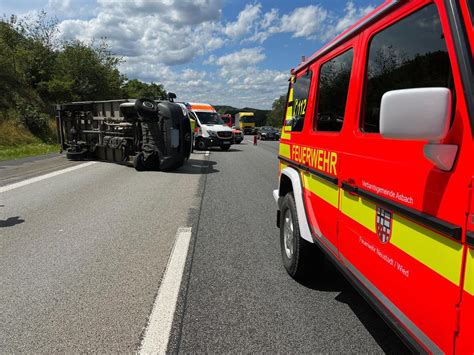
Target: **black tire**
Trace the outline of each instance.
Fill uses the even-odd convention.
[[[133,165],[136,171],[144,171],[146,167],[145,166],[144,156],[143,152],[136,153],[138,154],[134,156],[133,161]]]
[[[297,213],[293,193],[289,193],[285,196],[281,208],[280,243],[283,265],[290,276],[297,280],[302,280],[307,279],[311,272],[318,272],[317,268],[321,268],[324,257],[322,253],[316,246],[301,238]],[[292,225],[291,244],[286,239],[286,235],[291,229]],[[291,219],[287,218],[291,215]]]
[[[241,143],[241,141],[237,141],[234,143],[239,144]]]
[[[86,158],[87,151],[85,150],[84,150],[77,152],[71,151],[67,151],[66,154],[67,159],[76,161],[80,161]]]
[[[224,151],[228,151],[230,149],[231,145],[222,145],[220,148]]]
[[[197,140],[196,145],[196,149],[199,150],[207,150],[208,148],[207,142],[203,139],[201,138]]]
[[[153,101],[149,99],[145,98],[140,98],[135,101],[135,108],[139,116],[144,119],[153,119],[157,117],[157,110],[158,112],[157,104]]]

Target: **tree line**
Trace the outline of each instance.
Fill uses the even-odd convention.
[[[63,102],[145,97],[157,99],[166,99],[167,93],[162,84],[146,83],[136,79],[130,80],[118,70],[124,59],[113,54],[104,38],[90,42],[61,40],[59,34],[58,19],[49,17],[43,10],[36,16],[19,18],[14,15],[0,19],[0,124],[9,121],[24,126],[36,136],[42,138],[49,134],[51,142],[54,134],[51,123],[54,116],[54,104]],[[271,125],[277,127],[281,126],[284,108],[285,95],[273,102],[272,110],[254,110],[258,125]]]
[[[20,122],[34,134],[40,136],[45,131],[53,113],[53,104],[72,101],[104,100],[125,97],[147,97],[159,99],[166,99],[166,91],[162,85],[154,83],[148,84],[135,79],[130,80],[118,70],[118,66],[124,60],[111,52],[105,38],[87,43],[78,40],[70,41],[60,41],[57,19],[48,17],[42,10],[37,16],[20,18],[15,16],[0,18],[0,121],[14,120]]]

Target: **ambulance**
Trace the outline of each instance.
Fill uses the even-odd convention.
[[[321,260],[328,257],[414,352],[474,354],[474,151],[473,0],[392,0],[384,3],[292,70],[279,149],[279,183],[273,194],[277,204],[277,216],[283,265],[291,276],[298,279],[324,272]]]
[[[200,150],[205,150],[211,147],[219,147],[225,151],[229,150],[234,140],[233,132],[231,128],[226,125],[214,108],[210,104],[202,103],[185,103],[186,106],[192,118],[196,120],[197,128],[195,136],[195,147]]]

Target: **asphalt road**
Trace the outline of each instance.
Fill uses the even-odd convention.
[[[139,348],[179,227],[192,227],[192,237],[185,265],[168,347],[169,352],[260,352],[403,353],[408,351],[395,335],[331,264],[326,263],[324,272],[303,285],[291,279],[280,262],[279,231],[275,224],[275,204],[271,194],[277,183],[277,142],[259,142],[256,147],[246,141],[227,152],[213,149],[208,157],[202,152],[194,154],[189,164],[173,173],[141,172],[116,164],[98,163],[7,191],[0,194],[0,353],[25,352],[136,352]],[[2,163],[0,167],[0,187],[20,181],[23,172],[29,178],[76,164],[57,156],[30,161]]]

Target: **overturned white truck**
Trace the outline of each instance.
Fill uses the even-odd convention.
[[[159,169],[165,171],[171,171],[181,166],[190,156],[192,145],[192,135],[190,122],[186,111],[172,100],[177,96],[171,93],[168,101],[155,101],[147,99],[126,99],[103,101],[75,102],[56,105],[58,133],[62,150],[66,152],[67,158],[75,160],[90,159],[95,159],[133,165],[137,170]]]

